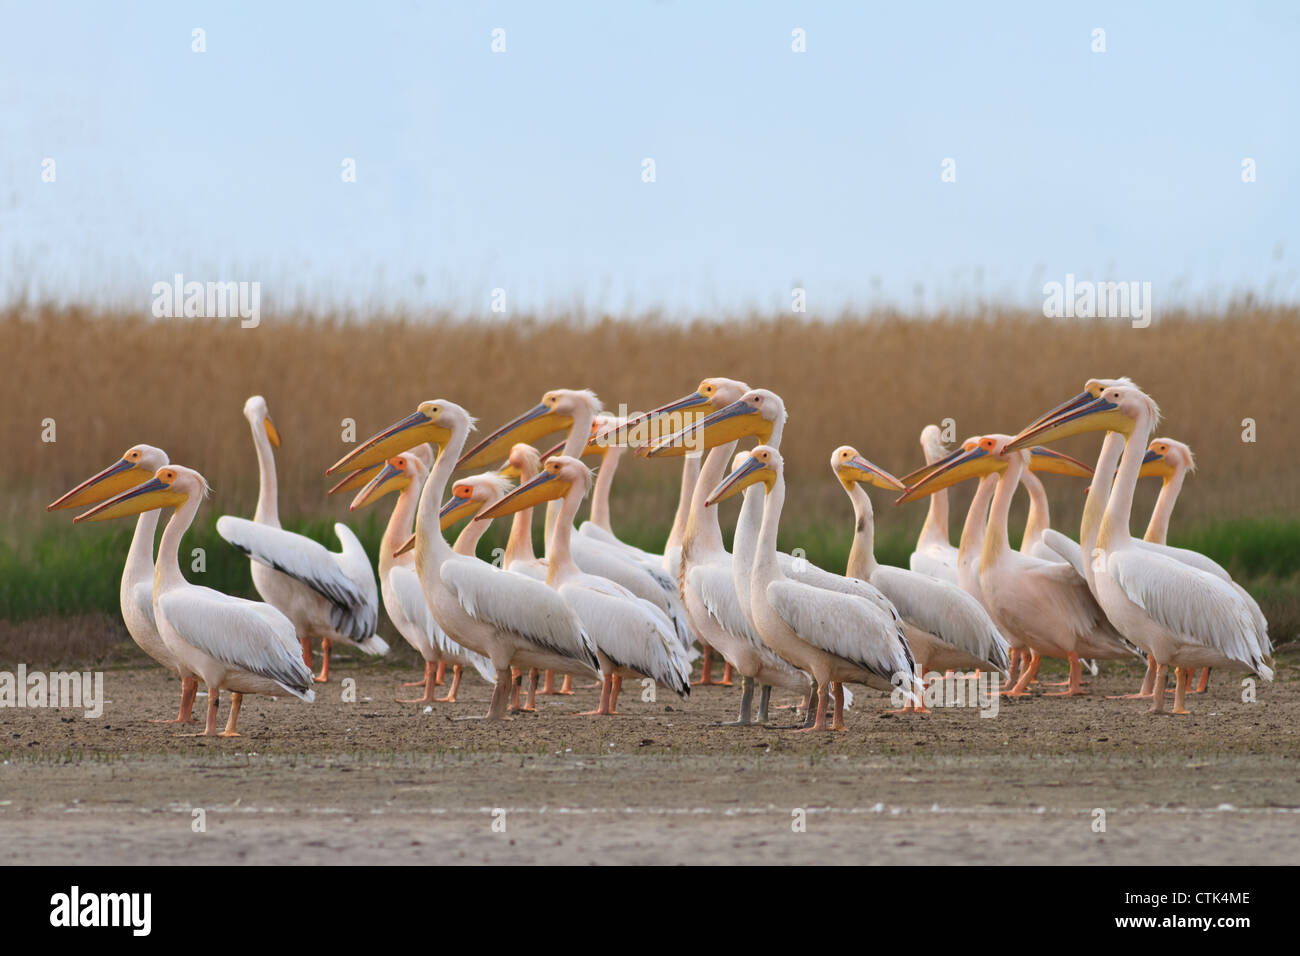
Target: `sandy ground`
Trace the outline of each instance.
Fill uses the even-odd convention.
[[[0,709],[0,863],[714,863],[1284,863],[1300,857],[1300,684],[1296,656],[1282,655],[1277,682],[1260,686],[1258,703],[1243,703],[1239,675],[1215,674],[1209,694],[1192,698],[1190,717],[1148,717],[1141,702],[1100,699],[1136,687],[1139,669],[1106,665],[1085,699],[1038,697],[1003,703],[996,718],[957,707],[911,717],[883,716],[884,696],[863,690],[842,734],[799,734],[783,709],[767,727],[715,727],[734,716],[737,689],[697,686],[687,702],[661,691],[652,703],[628,686],[620,718],[572,717],[596,702],[596,690],[580,685],[577,696],[540,698],[539,711],[496,725],[460,718],[483,713],[490,688],[467,677],[459,704],[397,704],[415,671],[344,657],[312,706],[290,699],[246,698],[237,739],[187,739],[149,719],[173,716],[180,686],[153,667],[130,665],[106,671],[104,716],[90,720],[71,710]],[[343,678],[355,680],[355,702],[345,701]]]

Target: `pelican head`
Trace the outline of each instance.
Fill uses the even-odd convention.
[[[490,434],[462,455],[457,465],[458,469],[485,467],[503,458],[515,442],[533,443],[552,433],[570,428],[578,415],[584,413],[594,416],[602,410],[601,402],[590,389],[556,389],[545,393],[539,403]]]
[[[781,472],[783,461],[777,449],[771,446],[759,445],[748,452],[738,466],[714,488],[706,502],[706,506],[712,506],[742,491],[746,488],[760,481],[764,483],[766,491],[770,491]]]
[[[737,400],[750,389],[745,383],[725,377],[710,377],[702,380],[695,390],[682,397],[648,412],[633,416],[601,437],[609,442],[644,449],[658,436],[674,433],[686,428],[708,413],[719,410]]]
[[[1179,471],[1188,472],[1195,471],[1195,462],[1190,448],[1182,442],[1168,438],[1156,438],[1150,442],[1139,475],[1143,477],[1157,476],[1166,479],[1174,477]]]
[[[533,446],[525,443],[516,443],[511,449],[505,464],[498,472],[502,477],[517,481],[525,480],[537,474],[540,470],[543,457]],[[548,455],[558,453],[558,447],[552,451]]]
[[[784,404],[780,397],[768,389],[758,388],[747,391],[737,400],[712,413],[700,422],[657,441],[647,451],[647,457],[681,456],[690,451],[701,451],[748,437],[757,437],[760,442],[766,442],[771,438],[776,425],[785,421],[786,413]]]
[[[387,462],[381,462],[362,468],[357,468],[347,474],[327,492],[328,496],[362,489],[386,466]],[[425,442],[403,453],[403,457],[415,458],[423,464],[422,474],[426,474],[432,466],[435,456],[434,448]],[[355,501],[350,510],[357,508]]]
[[[211,491],[204,477],[193,469],[171,464],[159,469],[153,477],[75,517],[73,522],[106,520],[135,515],[148,511],[169,507],[179,507],[192,497],[205,498]]]
[[[420,403],[416,411],[374,435],[327,469],[326,474],[333,474],[345,468],[365,468],[379,464],[424,442],[439,446],[446,444],[458,428],[463,435],[473,428],[473,420],[463,408],[447,400],[437,399]]]
[[[846,490],[851,490],[855,483],[862,482],[890,490],[903,491],[906,486],[891,474],[868,461],[853,447],[845,445],[838,448],[832,453],[830,464],[833,471]]]
[[[538,474],[493,505],[478,514],[475,520],[490,520],[496,517],[516,512],[549,501],[565,497],[576,485],[584,494],[591,484],[593,472],[577,458],[562,455],[558,455],[546,461]]]
[[[113,497],[148,480],[161,468],[169,464],[168,456],[160,449],[150,445],[138,444],[126,450],[118,461],[75,487],[47,506],[47,511],[63,510],[96,504]]]
[[[270,417],[266,401],[262,395],[253,395],[246,400],[243,410],[244,415],[252,427],[263,429],[273,447],[280,447],[281,441],[279,433]]]
[[[1095,431],[1116,431],[1127,437],[1132,435],[1139,417],[1144,416],[1152,428],[1159,419],[1159,410],[1154,401],[1128,380],[1094,380],[1087,383],[1083,392],[1037,420],[1008,443],[1008,450],[1019,450],[1035,443],[1047,443],[1076,434]]]
[[[439,512],[441,530],[445,530],[460,521],[478,514],[481,510],[498,502],[508,496],[513,486],[511,481],[497,472],[488,472],[459,480],[453,487],[451,496]]]
[[[354,498],[349,507],[351,512],[371,504],[390,493],[402,491],[414,483],[418,490],[427,472],[427,468],[420,456],[408,451],[387,461],[383,465],[366,471],[373,473],[371,478]]]
[[[966,440],[961,447],[928,472],[921,480],[907,488],[894,504],[908,503],[968,479],[1004,471],[1009,465],[1003,453],[1008,437],[1003,435],[988,435]]]

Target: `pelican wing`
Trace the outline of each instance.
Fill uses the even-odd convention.
[[[594,644],[574,612],[555,591],[546,584],[523,575],[501,570],[475,558],[444,561],[440,572],[442,581],[469,615],[495,627],[518,635],[525,640],[599,671]]]
[[[755,632],[748,618],[743,612],[737,596],[731,569],[716,564],[689,566],[686,575],[685,585],[697,594],[709,613],[721,627],[736,637],[750,642],[761,650],[767,649]]]
[[[648,566],[594,539],[572,538],[571,545],[573,559],[582,572],[605,578],[620,585],[637,596],[655,605],[669,618],[678,639],[685,650],[691,648],[695,638],[680,598],[677,581],[660,569]]]
[[[957,583],[957,571],[956,567],[938,559],[934,555],[919,551],[911,553],[909,560],[909,566],[912,571],[955,584]]]
[[[575,533],[612,547],[642,563],[658,568],[662,567],[663,556],[653,554],[635,546],[622,541],[604,528],[589,520],[577,527]]]
[[[1086,578],[1081,549],[1079,544],[1060,532],[1050,528],[1044,530],[1041,542],[1072,567],[1077,575],[1082,578]]]
[[[988,614],[978,602],[958,586],[914,572],[888,566],[879,566],[870,579],[893,604],[904,620],[980,660],[986,661],[999,671],[1007,668],[1007,643]]]
[[[475,653],[452,641],[436,623],[429,608],[424,592],[414,567],[398,565],[390,570],[388,580],[394,596],[402,612],[413,624],[421,629],[434,647],[444,654],[466,657],[484,680],[490,683],[496,683],[496,673],[491,661],[482,655]]]
[[[842,658],[888,682],[900,671],[911,676],[915,668],[910,648],[900,632],[898,623],[873,604],[853,594],[826,590],[804,583],[787,579],[769,582],[765,594],[771,606],[801,639],[826,652]]]
[[[1214,576],[1183,564],[1175,559],[1140,548],[1125,548],[1107,555],[1107,572],[1129,599],[1165,628],[1191,642],[1214,648],[1228,658],[1246,665],[1266,680],[1272,680],[1272,671],[1264,661],[1266,652],[1260,645],[1250,610],[1230,585]]]
[[[279,611],[267,604],[233,597],[198,585],[163,593],[158,600],[158,610],[167,623],[189,643],[214,659],[277,683],[294,696],[309,701],[314,699],[312,672],[304,662],[293,624]]]
[[[260,563],[295,579],[320,595],[330,603],[331,626],[342,636],[360,645],[374,636],[378,625],[378,597],[374,575],[363,548],[352,532],[341,523],[334,526],[343,549],[340,553],[331,552],[316,541],[299,534],[232,516],[221,516],[216,523],[218,533],[234,547]]]
[[[599,648],[615,666],[629,669],[651,678],[682,696],[689,696],[690,664],[668,620],[656,606],[606,582],[585,575],[582,581],[561,585],[559,593],[574,609]]]

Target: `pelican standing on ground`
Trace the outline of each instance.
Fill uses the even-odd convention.
[[[177,717],[173,720],[150,722],[173,723],[192,723],[197,684],[195,677],[182,675],[178,662],[159,634],[153,610],[154,562],[154,542],[160,511],[155,509],[139,513],[123,570],[120,588],[120,606],[124,623],[130,636],[137,646],[166,669],[182,678],[182,695]],[[148,480],[170,463],[166,453],[154,446],[139,444],[128,449],[117,462],[82,483],[46,507],[48,512],[98,504]]]
[[[855,516],[855,530],[845,575],[872,583],[893,603],[904,623],[904,633],[915,660],[918,678],[923,680],[930,671],[985,669],[1006,673],[1008,644],[980,603],[953,583],[910,570],[878,564],[874,555],[874,512],[864,483],[891,490],[904,491],[901,481],[867,460],[852,446],[841,446],[832,453],[830,467],[851,500]]]
[[[154,579],[153,608],[159,631],[184,676],[204,681],[209,698],[203,736],[216,734],[220,690],[232,690],[232,701],[227,723],[220,736],[238,736],[237,723],[243,693],[277,695],[283,691],[310,703],[314,698],[312,670],[303,662],[292,622],[272,605],[233,597],[186,581],[179,566],[179,546],[209,488],[204,478],[193,469],[168,464],[151,479],[100,504],[73,520],[105,520],[167,507],[175,508],[159,543]]]
[[[1214,575],[1134,543],[1129,531],[1133,496],[1151,433],[1160,418],[1156,403],[1133,384],[1111,385],[1094,395],[1094,379],[1082,394],[1062,404],[1014,438],[1008,447],[1014,449],[1035,441],[1046,442],[1086,431],[1103,431],[1121,434],[1124,444],[1119,466],[1103,514],[1092,561],[1097,599],[1118,630],[1157,659],[1151,713],[1163,713],[1166,670],[1171,664],[1178,670],[1173,714],[1186,714],[1185,695],[1194,667],[1220,666],[1246,670],[1270,682],[1274,674],[1250,607],[1233,586]]]
[[[468,651],[451,641],[438,627],[429,609],[415,569],[415,557],[411,551],[398,552],[411,533],[418,498],[434,456],[433,448],[426,444],[388,460],[358,493],[349,507],[354,511],[372,503],[392,492],[398,492],[398,497],[381,542],[379,560],[379,576],[381,592],[386,611],[395,628],[424,660],[424,680],[412,686],[423,686],[422,698],[397,701],[403,703],[456,702],[464,666],[473,666],[488,683],[495,684],[496,676],[488,659]],[[454,669],[452,683],[445,697],[436,697],[437,673],[447,663]]]
[[[598,676],[599,666],[595,646],[570,607],[544,583],[504,570],[473,557],[456,553],[443,537],[440,525],[441,500],[473,425],[467,411],[448,400],[423,401],[415,412],[372,437],[329,468],[328,473],[371,465],[420,442],[428,441],[439,449],[435,464],[422,490],[417,508],[414,547],[416,568],[429,608],[438,625],[455,642],[490,659],[498,677],[486,718],[495,721],[504,715],[511,687],[511,667],[548,669]]]
[[[725,478],[707,499],[712,506],[760,480],[766,487],[763,516],[751,578],[751,614],[759,635],[771,649],[795,667],[811,675],[819,690],[816,718],[809,730],[826,730],[832,683],[859,682],[890,691],[901,686],[909,700],[913,700],[915,663],[896,619],[869,600],[804,584],[786,577],[777,556],[776,541],[786,490],[781,456],[773,446],[761,445],[752,450],[743,465]],[[842,688],[836,700],[834,729],[842,729]]]
[[[314,540],[281,528],[278,509],[278,491],[273,448],[280,445],[280,436],[269,416],[264,398],[254,395],[245,402],[244,413],[250,426],[259,466],[259,496],[253,521],[227,515],[217,519],[217,531],[227,542],[250,557],[253,582],[262,598],[290,618],[299,636],[303,658],[309,669],[312,665],[311,637],[322,638],[323,664],[317,682],[328,682],[332,642],[338,640],[374,655],[386,654],[389,645],[375,633],[378,623],[378,592],[369,557],[351,529],[338,522],[333,526],[342,551],[333,553]]]
[[[1136,652],[1112,626],[1076,570],[1063,562],[1048,562],[1010,549],[1007,524],[1011,504],[1030,452],[1005,452],[1008,436],[983,436],[974,447],[928,476],[899,499],[900,503],[976,475],[998,474],[998,482],[990,508],[980,560],[980,584],[988,610],[1005,635],[1015,635],[1032,653],[1031,663],[1008,694],[1022,697],[1036,674],[1043,655],[1069,659],[1070,671],[1067,689],[1058,694],[1069,696],[1082,695],[1082,658],[1124,658]]]
[[[569,430],[562,449],[563,456],[580,458],[591,437],[591,429],[602,409],[600,401],[590,390],[558,389],[546,392],[538,404],[496,430],[463,454],[457,465],[460,469],[488,466],[501,459],[516,441],[528,442],[563,429]],[[635,559],[621,548],[580,535],[572,540],[571,557],[582,571],[607,578],[657,606],[668,617],[684,649],[690,654],[695,637],[690,630],[680,598],[676,581],[648,563]],[[543,540],[548,542],[561,508],[556,500],[546,510]]]
[[[537,476],[479,514],[475,521],[483,521],[546,501],[559,500],[563,502],[547,546],[547,583],[574,609],[597,649],[603,681],[600,702],[593,715],[615,715],[620,685],[624,677],[646,676],[683,697],[689,695],[690,663],[670,624],[657,606],[608,579],[582,571],[571,557],[573,522],[592,479],[591,471],[576,458],[562,455],[549,459]]]

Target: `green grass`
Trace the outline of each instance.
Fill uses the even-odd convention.
[[[101,613],[117,614],[120,574],[134,526],[124,521],[111,527],[92,528],[49,527],[18,544],[0,540],[0,620],[22,620],[47,615]],[[1271,636],[1278,645],[1300,634],[1300,520],[1269,520],[1255,518],[1211,523],[1171,535],[1171,544],[1202,551],[1223,565],[1255,596],[1269,619]],[[183,544],[183,567],[189,580],[232,594],[255,598],[247,559],[233,550],[210,526],[193,529]],[[811,525],[782,528],[781,547],[790,553],[800,548],[811,562],[828,569],[843,571],[852,539],[845,525]],[[881,562],[906,567],[913,543],[910,536],[881,532],[876,537],[876,555]],[[622,538],[630,543],[653,550],[661,546],[667,529],[629,524],[618,526]],[[378,552],[383,526],[377,516],[366,516],[350,524],[373,559]],[[334,549],[338,547],[330,520],[318,519],[285,525]],[[493,549],[504,546],[505,527],[492,527],[480,543],[479,554],[490,559]],[[205,550],[206,570],[199,574],[190,570],[191,552],[197,547]]]

